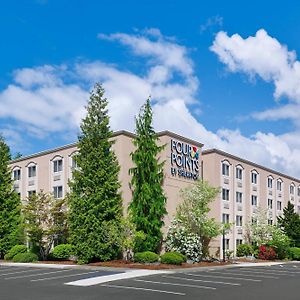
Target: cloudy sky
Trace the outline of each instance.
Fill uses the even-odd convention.
[[[13,153],[20,152],[25,155],[76,141],[80,121],[85,113],[84,107],[95,82],[103,83],[109,103],[112,130],[134,130],[134,117],[150,94],[154,111],[154,123],[156,130],[170,130],[204,143],[206,148],[215,147],[294,176],[300,176],[300,62],[296,55],[300,53],[299,34],[300,30],[299,3],[292,1],[284,3],[269,1],[249,1],[240,6],[237,1],[225,1],[135,0],[94,1],[80,0],[11,0],[0,3],[0,30],[1,34],[0,53],[0,130],[10,146]]]

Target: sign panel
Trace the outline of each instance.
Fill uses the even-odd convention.
[[[172,176],[176,176],[186,178],[186,179],[197,180],[199,176],[199,160],[200,152],[200,148],[187,143],[172,139],[171,140],[171,172]]]

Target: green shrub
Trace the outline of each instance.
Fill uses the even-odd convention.
[[[184,262],[186,261],[186,257],[180,253],[176,252],[165,252],[161,257],[161,263],[168,264],[180,265]]]
[[[147,252],[141,252],[135,253],[134,258],[134,262],[145,263],[153,263],[158,262],[159,258],[159,257],[156,253],[149,251],[145,251]]]
[[[29,262],[33,262],[38,260],[38,256],[35,254],[30,252],[26,252],[24,253],[20,253],[14,256],[13,261],[16,262],[22,262],[24,263]]]
[[[236,254],[238,258],[239,257],[240,257],[252,255],[254,251],[252,246],[249,244],[240,244],[237,248]]]
[[[52,259],[57,260],[65,260],[69,259],[72,254],[73,256],[74,250],[74,249],[73,245],[69,244],[62,244],[55,246],[50,255]]]
[[[299,261],[300,259],[300,248],[295,247],[291,247],[290,249],[290,253],[289,254],[291,255],[289,255],[292,260],[296,260]]]
[[[15,257],[14,256],[20,253],[24,253],[27,252],[27,247],[24,245],[16,245],[12,247],[4,257],[5,260],[11,260]]]

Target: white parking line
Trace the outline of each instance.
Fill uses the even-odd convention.
[[[148,283],[160,284],[164,285],[168,285],[179,286],[188,287],[204,289],[216,290],[217,289],[213,287],[203,286],[194,285],[186,284],[173,283],[167,282],[161,282],[146,280],[136,279],[133,281]]]
[[[183,280],[196,282],[200,282],[211,283],[227,285],[238,286],[242,285],[239,283],[233,283],[218,281],[214,281],[198,279],[194,279],[182,277],[174,276],[161,276],[165,278],[176,279]]]
[[[114,288],[129,289],[138,290],[154,292],[163,293],[178,295],[183,296],[187,295],[185,293],[175,292],[170,291],[160,290],[145,288],[136,287],[128,286],[111,285],[105,284],[100,285],[104,287]]]
[[[260,274],[264,273],[262,271],[258,271],[246,270],[239,270],[239,272],[246,273]],[[296,275],[288,274],[279,274],[271,271],[270,273],[268,269],[268,272],[265,272],[265,274],[285,276],[289,276],[293,277]]]
[[[269,279],[279,279],[279,277],[270,276],[260,275],[255,274],[252,276],[247,274],[231,272],[226,272],[215,271],[208,273],[211,274],[220,274],[227,275],[225,274],[234,275],[250,277],[257,277]]]
[[[21,276],[18,276],[5,278],[3,279],[7,280],[15,279],[24,278],[38,276],[46,275],[49,274],[63,272],[72,271],[74,270],[58,270],[60,271],[45,272],[43,273],[33,274]]]
[[[292,274],[290,273],[295,274],[300,274],[300,272],[298,271],[294,272],[296,271],[289,270],[291,271],[285,270],[279,269],[281,270],[274,269],[270,270],[272,269],[266,269],[262,270],[258,269],[254,269],[254,270],[259,271],[259,270],[263,272],[270,272],[268,271],[279,273],[287,273]]]
[[[224,276],[218,276],[210,275],[204,274],[206,275],[194,274],[187,273],[185,274],[191,276],[204,277],[221,278],[227,279],[238,280],[247,281],[260,282],[263,280],[256,279],[244,278],[240,278]]]
[[[33,282],[40,281],[51,280],[63,278],[73,277],[81,275],[96,273],[100,272],[99,271],[95,271],[93,272],[87,272],[74,274],[61,276],[52,277],[48,277],[44,278],[31,280]]]
[[[23,273],[35,271],[40,271],[40,269],[32,269],[28,270],[29,269],[21,271],[14,272],[4,273],[0,273],[0,276],[5,276],[10,275]]]

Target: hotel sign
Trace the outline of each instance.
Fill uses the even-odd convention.
[[[199,176],[199,161],[200,151],[198,147],[177,140],[171,139],[171,175],[193,180],[197,180]]]

